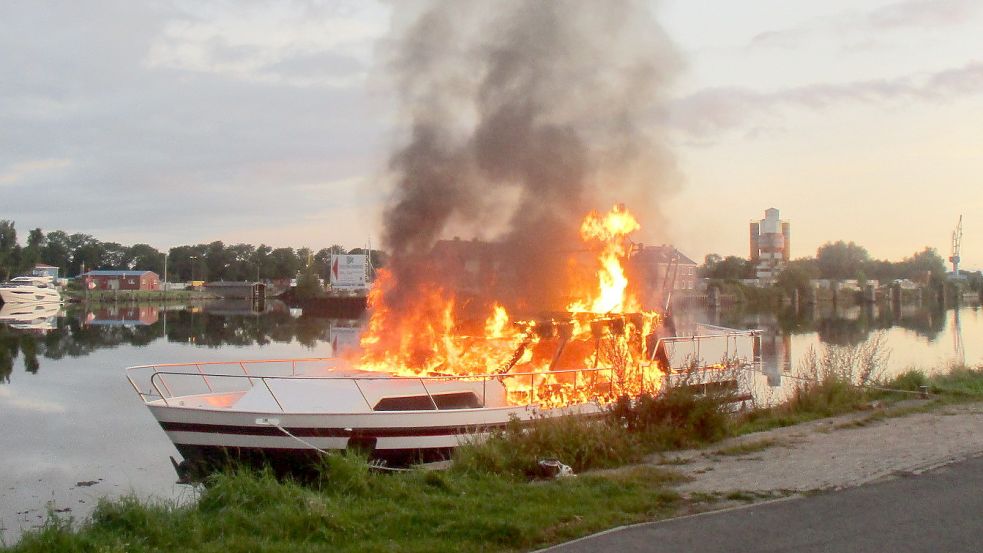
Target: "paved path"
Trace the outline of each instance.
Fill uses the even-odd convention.
[[[983,457],[973,457],[916,475],[902,476],[850,489],[770,502],[753,506],[630,527],[594,536],[548,549],[550,553],[575,553],[600,551],[633,552],[739,552],[743,553],[789,551],[799,553],[822,552],[879,552],[906,553],[924,552],[977,553],[983,551]]]
[[[705,449],[671,453],[669,457],[686,463],[672,467],[693,479],[677,489],[682,493],[743,491],[752,492],[788,491],[799,492],[853,487],[900,472],[917,472],[983,453],[983,402],[942,407],[927,412],[871,420],[872,415],[884,414],[874,410],[743,436]],[[773,444],[762,450],[736,455],[723,455],[714,452],[733,450],[737,444]],[[901,407],[919,407],[920,402],[908,402]]]

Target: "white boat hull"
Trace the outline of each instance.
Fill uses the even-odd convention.
[[[40,303],[57,303],[61,302],[61,297],[58,291],[52,288],[27,285],[8,286],[0,287],[0,300],[5,304]]]
[[[183,457],[221,463],[230,458],[297,467],[297,460],[315,460],[322,451],[361,450],[376,458],[404,461],[445,457],[456,447],[483,439],[491,432],[503,429],[513,420],[523,423],[550,416],[600,416],[616,395],[685,387],[699,393],[714,389],[728,389],[734,401],[742,403],[748,398],[737,374],[754,356],[756,332],[719,329],[715,334],[661,338],[651,353],[654,372],[639,371],[637,381],[606,368],[458,376],[430,376],[400,377],[354,370],[338,359],[273,360],[138,366],[126,370],[131,383]],[[694,365],[695,358],[712,360]]]
[[[377,458],[402,461],[418,458],[431,459],[444,456],[456,447],[484,439],[490,432],[503,429],[512,418],[523,422],[539,416],[560,415],[587,415],[601,413],[600,405],[589,403],[560,409],[543,410],[531,406],[445,410],[379,412],[352,414],[310,414],[243,412],[229,412],[150,404],[149,408],[168,436],[185,458],[203,458],[217,460],[224,456],[243,457],[316,457],[318,449],[328,451],[359,449]]]

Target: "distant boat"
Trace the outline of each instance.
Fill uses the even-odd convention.
[[[0,284],[0,300],[5,304],[28,303],[59,303],[63,300],[50,277],[28,276],[18,276],[7,282]]]

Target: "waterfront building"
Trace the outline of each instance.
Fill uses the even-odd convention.
[[[92,270],[81,275],[86,290],[160,290],[160,285],[159,275],[152,271],[128,270]]]
[[[45,277],[50,278],[53,282],[57,282],[59,277],[59,268],[46,264],[38,263],[33,267],[31,275],[37,277]]]
[[[790,223],[779,218],[779,210],[775,208],[770,208],[765,211],[765,219],[750,222],[750,258],[755,270],[755,276],[762,283],[772,283],[790,260]]]

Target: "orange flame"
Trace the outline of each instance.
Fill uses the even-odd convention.
[[[598,279],[598,294],[591,299],[571,302],[567,307],[569,312],[616,313],[641,310],[636,297],[627,295],[628,281],[621,263],[629,252],[628,234],[641,228],[636,219],[621,206],[616,206],[603,217],[592,211],[581,225],[581,236],[586,241],[599,241],[604,246],[599,258],[601,266],[597,273]]]
[[[492,375],[505,386],[507,403],[515,405],[537,403],[550,408],[589,401],[609,401],[620,395],[635,395],[660,388],[662,373],[650,355],[648,337],[661,320],[656,312],[643,312],[631,291],[622,263],[631,249],[627,236],[641,226],[623,206],[617,206],[603,216],[591,211],[581,225],[581,235],[585,242],[602,246],[597,261],[597,290],[568,305],[569,318],[535,322],[513,322],[505,308],[495,302],[484,321],[455,320],[456,297],[433,281],[416,290],[412,303],[395,314],[383,299],[397,284],[391,272],[381,270],[368,301],[373,314],[361,338],[362,354],[353,364],[357,369],[383,372],[398,376],[469,376]]]

